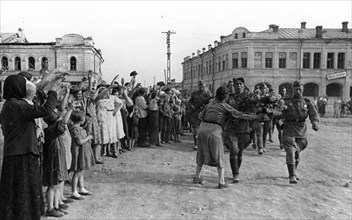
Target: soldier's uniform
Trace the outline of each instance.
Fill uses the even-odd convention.
[[[224,146],[229,149],[230,155],[230,164],[233,176],[233,182],[239,182],[239,171],[242,161],[242,153],[245,148],[250,144],[250,123],[248,120],[240,119],[236,119],[230,118],[225,124],[223,135]],[[244,101],[243,100],[249,96],[249,91],[248,93],[245,89],[242,93],[238,94],[230,94],[227,103],[239,111],[240,104]]]
[[[198,117],[199,113],[203,110],[204,106],[208,103],[211,97],[209,92],[207,91],[203,91],[199,90],[192,93],[190,98],[189,101],[190,106],[188,114],[189,114],[189,122],[192,130],[194,141],[195,148],[196,150],[197,142],[197,137],[198,131],[201,121]],[[203,85],[203,84],[200,80],[199,85]]]
[[[300,160],[300,152],[306,148],[308,143],[307,138],[307,127],[306,120],[308,117],[312,124],[314,130],[318,130],[319,115],[314,105],[311,101],[307,99],[302,97],[298,98],[293,96],[294,97],[286,98],[284,100],[286,108],[282,113],[281,117],[284,121],[283,136],[282,143],[284,148],[286,152],[286,163],[288,168],[290,183],[297,183],[296,171],[298,164]],[[297,81],[293,83],[293,87],[304,87]]]

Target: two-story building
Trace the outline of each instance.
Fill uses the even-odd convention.
[[[72,84],[79,84],[84,77],[88,78],[88,74],[92,74],[92,83],[97,84],[102,81],[102,76],[101,67],[104,60],[102,56],[101,50],[95,48],[93,39],[90,37],[85,38],[77,34],[67,34],[60,38],[56,38],[56,42],[28,42],[21,28],[17,33],[2,33],[0,36],[0,57],[1,63],[0,86],[0,91],[2,91],[4,81],[8,75],[16,74],[22,71],[28,71],[35,76],[38,76],[41,69],[47,69],[50,71],[58,67],[63,67],[68,70],[70,74],[66,79]]]
[[[320,26],[313,28],[306,28],[306,22],[301,22],[301,28],[280,28],[276,25],[270,25],[269,29],[259,32],[251,32],[243,27],[236,28],[232,33],[226,36],[221,36],[220,42],[216,41],[211,45],[185,58],[183,64],[183,89],[190,91],[196,91],[198,80],[203,80],[213,93],[219,86],[226,85],[230,79],[241,77],[245,79],[247,87],[253,90],[257,84],[264,83],[278,92],[282,87],[288,87],[295,80],[300,80],[305,86],[304,96],[318,97],[323,95],[347,98],[352,96],[352,29],[348,29],[348,22],[342,22],[342,28],[324,28]]]

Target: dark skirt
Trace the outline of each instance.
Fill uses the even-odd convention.
[[[60,143],[58,139],[54,140],[53,140],[51,144],[46,145],[44,149],[44,162],[43,166],[44,170],[43,177],[43,185],[46,186],[51,186],[58,185],[60,182],[68,180],[69,178],[67,170],[68,170],[66,160],[66,150],[64,145],[60,145],[59,142]]]
[[[149,111],[148,115],[148,119],[149,137],[149,143],[151,144],[155,144],[159,143],[159,111]]]
[[[146,118],[139,118],[138,123],[138,130],[139,136],[137,140],[139,146],[141,147],[145,147],[149,145],[148,138],[148,117],[144,117]]]
[[[128,111],[125,109],[121,108],[120,113],[121,111],[122,120],[123,124],[123,128],[125,135],[125,136],[128,140],[130,137],[129,132],[127,119],[128,115]]]
[[[131,117],[128,117],[127,121],[128,123],[128,129],[129,131],[128,130],[129,138],[132,139],[137,139],[139,137],[138,126],[138,118],[135,116]]]
[[[30,153],[30,154],[10,156],[4,156],[2,167],[0,190],[0,219],[37,219],[39,220],[41,215],[44,214],[44,204],[42,190],[42,185],[40,172],[39,155],[35,155]]]

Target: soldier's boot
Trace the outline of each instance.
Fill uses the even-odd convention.
[[[298,151],[296,151],[295,154],[295,167],[296,175],[296,179],[299,180],[298,176],[297,175],[297,168],[300,161],[300,156]]]
[[[239,181],[239,172],[238,159],[236,156],[234,159],[230,159],[230,164],[233,176],[233,183],[238,183]]]
[[[293,164],[287,164],[287,166],[289,174],[289,183],[292,184],[297,184],[297,179],[295,173],[295,165]]]

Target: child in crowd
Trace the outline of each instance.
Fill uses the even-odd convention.
[[[84,186],[84,171],[95,165],[94,158],[91,146],[91,140],[94,137],[90,134],[87,134],[87,131],[81,127],[85,121],[85,113],[78,110],[72,112],[71,118],[72,124],[70,130],[72,138],[72,162],[70,170],[74,172],[72,180],[72,198],[77,200],[81,200],[84,198],[80,195],[92,195],[92,193],[86,190]]]
[[[181,109],[181,100],[177,98],[173,107],[173,114],[174,128],[174,132],[175,140],[174,138],[175,143],[180,142],[182,142],[179,139],[181,128],[182,124],[181,123],[182,114]]]
[[[64,144],[59,137],[64,135],[70,117],[72,112],[72,107],[68,111],[64,112],[60,112],[56,109],[48,116],[43,119],[47,123],[48,127],[44,129],[45,134],[44,151],[44,166],[43,185],[48,187],[46,193],[46,197],[48,208],[46,214],[48,216],[56,217],[60,217],[68,213],[65,209],[69,208],[61,199],[62,192],[60,187],[68,177],[67,167],[66,160],[66,152]]]
[[[127,120],[128,126],[128,132],[130,136],[130,140],[129,142],[130,146],[128,146],[132,151],[136,151],[135,150],[134,146],[136,141],[139,136],[138,129],[138,114],[137,116],[138,107],[134,105],[135,106],[128,106],[127,109],[129,113]]]
[[[161,137],[162,135],[162,144],[165,143],[169,144],[170,143],[169,140],[172,127],[172,120],[173,116],[172,109],[170,103],[170,96],[165,94],[164,101],[164,102],[160,110],[164,117],[163,118],[163,123]]]

